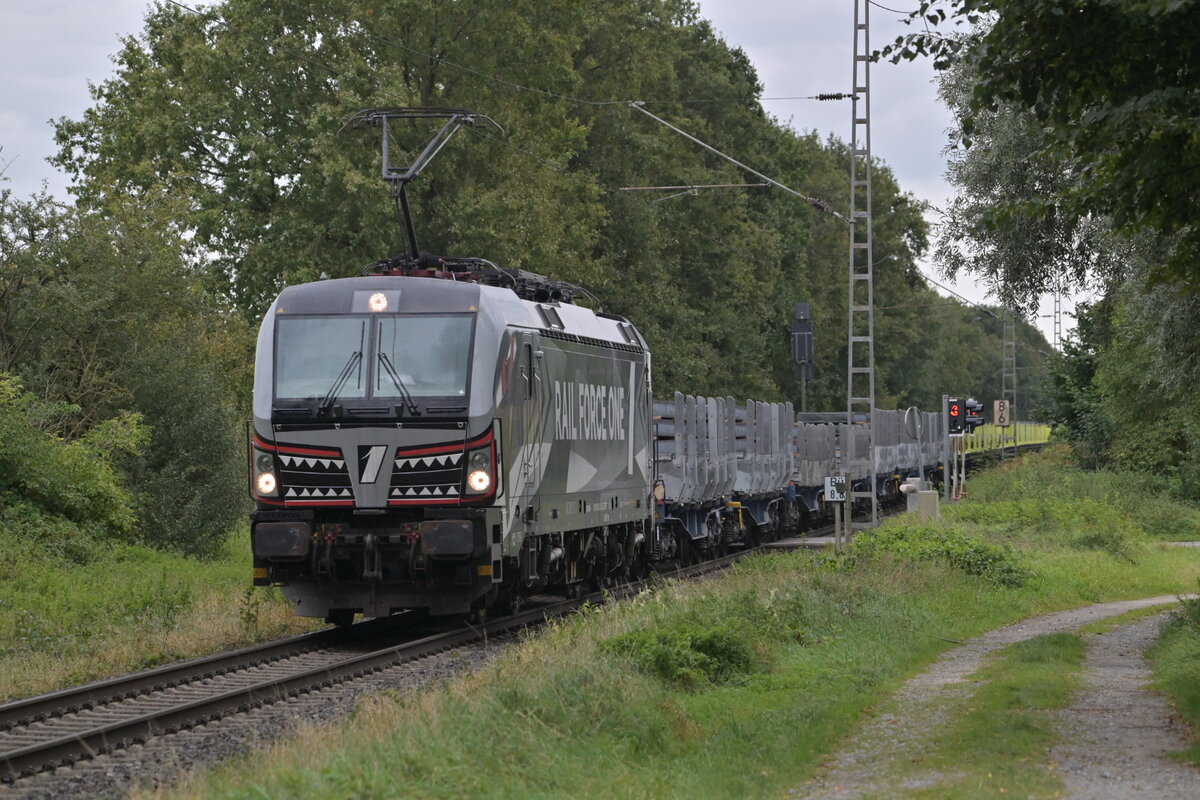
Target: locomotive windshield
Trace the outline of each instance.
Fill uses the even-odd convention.
[[[276,361],[276,397],[288,399],[323,398],[334,389],[344,371],[350,371],[337,393],[340,398],[364,398],[368,383],[364,380],[365,352],[368,328],[366,319],[342,317],[313,317],[309,318],[280,318],[278,327]]]
[[[427,397],[466,397],[473,315],[402,315],[279,317],[276,338],[275,367],[275,398],[281,400],[324,400],[385,399],[389,402]]]
[[[379,318],[376,325],[376,342],[377,354],[374,360],[372,392],[373,397],[392,398],[401,397],[403,387],[414,397],[466,396],[472,317],[462,316],[412,315]],[[389,378],[386,366],[389,360],[402,382],[402,387]]]

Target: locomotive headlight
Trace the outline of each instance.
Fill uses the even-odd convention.
[[[274,495],[277,487],[276,479],[273,473],[268,472],[258,474],[256,485],[259,494],[263,496],[270,496]]]
[[[493,453],[492,446],[470,451],[467,457],[466,478],[466,493],[470,495],[482,495],[487,493],[493,488],[494,474]]]
[[[484,470],[473,470],[468,475],[467,480],[467,484],[470,490],[475,493],[483,493],[487,491],[491,484],[491,478],[489,473]]]
[[[276,497],[278,490],[278,480],[275,472],[274,457],[269,453],[255,449],[254,454],[253,484],[256,494],[260,497]]]

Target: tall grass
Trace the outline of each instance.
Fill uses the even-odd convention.
[[[279,636],[308,626],[291,615],[290,607],[277,592],[250,591],[250,556],[244,533],[228,541],[217,559],[197,560],[131,544],[75,539],[66,547],[61,539],[49,545],[28,536],[0,531],[0,700],[13,699],[240,645],[262,638]]]
[[[998,533],[1067,539],[1103,528],[1113,528],[1120,536],[1151,541],[1200,541],[1200,508],[1173,498],[1168,481],[1144,474],[1084,470],[1074,465],[1069,448],[1060,446],[1004,464],[968,479],[969,501],[946,509],[952,519],[986,522]]]
[[[1150,653],[1156,685],[1170,696],[1176,709],[1194,730],[1200,730],[1200,599],[1186,599],[1170,618],[1159,641]],[[1185,760],[1200,766],[1200,742],[1193,742],[1192,746],[1180,755]]]

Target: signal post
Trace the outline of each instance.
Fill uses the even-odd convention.
[[[965,494],[967,448],[964,436],[983,423],[983,404],[972,398],[964,399],[943,395],[943,417],[946,421],[947,438],[944,447],[944,458],[943,463],[949,471],[944,477],[945,502],[949,503],[959,499]]]

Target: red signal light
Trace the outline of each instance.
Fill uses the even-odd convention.
[[[949,412],[952,417],[958,417],[960,414],[960,408],[958,404],[951,404]]]

